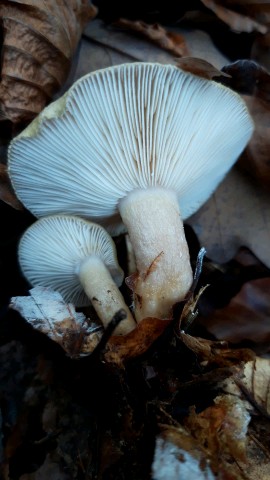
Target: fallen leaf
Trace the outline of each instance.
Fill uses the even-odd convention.
[[[270,345],[270,278],[262,278],[246,282],[243,286],[240,291],[229,303],[226,307],[217,310],[210,315],[204,318],[200,316],[200,323],[204,325],[217,339],[229,341],[233,343],[239,343],[248,340],[254,344],[258,344],[259,351],[269,351]]]
[[[251,414],[252,418],[248,428],[246,448],[246,456],[245,461],[239,461],[238,465],[243,473],[243,478],[249,480],[268,480],[270,469],[270,451],[268,439],[270,435],[270,391],[269,387],[270,383],[270,360],[265,358],[256,357],[255,359],[245,364],[242,369],[233,377],[231,377],[223,382],[223,391],[241,399],[245,403],[247,408]]]
[[[112,336],[106,346],[106,349],[104,353],[104,357],[107,362],[122,366],[125,360],[136,357],[145,353],[157,338],[164,332],[166,328],[171,322],[171,320],[161,320],[157,318],[148,317],[143,319],[137,326],[135,329],[125,336]]]
[[[177,59],[176,65],[183,70],[194,74],[203,78],[210,79],[215,79],[221,77],[226,77],[230,78],[230,75],[223,71],[216,68],[212,64],[205,60],[200,58],[193,57],[189,57],[185,56],[185,57]]]
[[[213,261],[221,264],[231,260],[242,246],[249,248],[265,266],[270,267],[270,257],[269,253],[270,235],[270,196],[269,192],[258,188],[251,179],[236,167],[234,167],[219,186],[209,200],[192,216],[186,221],[194,230],[201,244],[206,248],[207,256]]]
[[[50,100],[54,94],[63,84],[66,79],[71,66],[72,59],[85,24],[96,15],[96,8],[86,0],[72,0],[68,2],[49,0],[2,0],[0,7],[0,15],[3,31],[2,57],[0,91],[0,112],[2,119],[8,119],[15,123],[29,121],[37,115]]]
[[[12,297],[10,307],[18,312],[36,329],[60,345],[71,357],[80,356],[91,353],[100,341],[102,334],[102,328],[93,322],[89,322],[83,313],[79,313],[75,311],[75,307],[71,304],[66,304],[59,293],[48,288],[36,287],[30,290],[30,296],[24,297]]]
[[[270,419],[270,361],[268,358],[264,358],[256,357],[255,359],[245,364],[242,374],[237,382],[237,384],[241,389],[247,397],[252,405],[261,413],[266,416]]]
[[[249,361],[255,357],[254,351],[247,349],[234,349],[229,347],[226,341],[215,341],[193,336],[187,334],[183,332],[181,332],[176,335],[182,343],[196,355],[196,358],[201,362],[208,365],[220,368],[229,367],[233,367]]]
[[[20,201],[17,198],[12,188],[7,172],[6,166],[2,164],[0,164],[0,199],[17,210],[23,210],[24,208]]]
[[[175,32],[171,32],[165,29],[164,27],[157,23],[153,24],[149,24],[142,21],[135,21],[129,20],[125,18],[120,18],[118,21],[113,23],[113,26],[137,33],[145,37],[159,46],[163,49],[168,51],[174,55],[180,57],[188,55],[188,50],[186,45],[184,36],[179,33]]]

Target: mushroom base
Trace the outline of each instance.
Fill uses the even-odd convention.
[[[154,188],[133,191],[120,202],[119,209],[122,219],[127,228],[134,251],[137,265],[137,275],[134,286],[134,296],[135,316],[138,322],[147,317],[170,318],[172,311],[172,306],[177,302],[183,300],[192,283],[193,276],[190,262],[189,253],[177,198],[175,194],[168,189]]]

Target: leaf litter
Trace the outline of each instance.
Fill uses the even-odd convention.
[[[91,330],[88,312],[77,312],[57,300],[62,318],[52,327],[50,318],[55,321],[56,313],[51,309],[55,300],[51,292],[40,311],[42,315],[27,316],[35,322],[39,317],[39,329],[58,342],[53,342],[43,334],[28,326],[14,310],[7,311],[1,332],[0,358],[2,366],[1,383],[2,444],[3,475],[5,479],[33,480],[53,476],[60,478],[173,480],[177,478],[190,478],[191,472],[199,479],[268,479],[270,473],[269,426],[269,400],[270,370],[269,359],[256,356],[268,352],[268,302],[269,233],[268,224],[269,196],[267,191],[259,190],[266,176],[265,168],[256,186],[239,170],[234,170],[228,180],[228,188],[221,187],[209,201],[221,203],[213,210],[208,206],[189,222],[193,232],[189,241],[194,267],[199,244],[206,247],[207,255],[199,282],[188,303],[175,306],[173,322],[161,325],[148,318],[138,334],[134,335],[125,347],[112,338],[97,351],[94,346],[88,349],[98,355],[76,356],[69,343],[63,342],[67,324],[73,335],[71,345],[78,347],[74,337],[83,345]],[[140,59],[176,63],[180,61],[159,47],[91,21],[86,28],[75,76],[105,62],[111,64]],[[226,83],[230,81],[233,89],[240,90],[239,75],[251,70],[251,65],[244,64],[222,69],[229,64],[223,53],[218,53],[208,36],[196,30],[193,36],[181,30],[192,58],[183,58],[183,66],[194,73]],[[257,125],[251,156],[259,162],[256,152],[263,140],[261,160],[267,166],[267,140],[263,139],[268,123],[267,73],[256,68],[255,82],[242,94],[247,96]],[[231,262],[243,246],[249,249],[254,258],[232,269]],[[201,319],[201,305],[210,312],[213,328]],[[228,336],[224,335],[219,315],[228,321]],[[231,314],[234,301],[240,308],[236,316]],[[259,45],[263,43],[257,36],[252,51]],[[216,285],[217,295],[211,297],[211,288]],[[207,39],[202,53],[200,39]],[[258,17],[249,22],[257,28]],[[228,19],[231,26],[235,25],[235,16]],[[151,336],[156,328],[158,333],[154,342]],[[32,309],[39,304],[32,296]],[[145,342],[145,349],[135,347]],[[261,114],[260,101],[264,109]]]

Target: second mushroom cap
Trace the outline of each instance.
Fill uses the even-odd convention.
[[[71,302],[78,306],[87,305],[91,302],[98,314],[104,326],[108,324],[118,310],[124,309],[126,313],[126,319],[116,328],[116,333],[127,333],[135,328],[136,324],[118,288],[123,282],[123,272],[118,263],[115,246],[113,241],[103,227],[91,222],[72,216],[56,215],[42,218],[29,227],[21,238],[19,245],[19,262],[23,273],[30,283],[35,286],[50,287],[60,292],[66,301]]]

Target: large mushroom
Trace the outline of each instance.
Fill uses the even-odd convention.
[[[172,305],[184,298],[192,282],[192,271],[182,222],[205,202],[244,149],[252,134],[253,124],[244,102],[238,94],[215,82],[199,78],[173,66],[147,63],[132,63],[109,68],[89,74],[77,81],[65,95],[45,109],[11,144],[9,150],[9,174],[18,197],[34,215],[39,216],[62,212],[84,216],[105,224],[115,221],[119,213],[128,231],[134,249],[137,265],[137,276],[134,281],[135,314],[138,321],[148,316],[166,318],[170,316]]]
[[[73,216],[55,215],[42,218],[28,228],[20,240],[18,253],[20,266],[24,275],[33,286],[41,286],[50,287],[60,292],[66,301],[71,302],[78,306],[87,305],[91,302],[105,328],[120,309],[124,309],[126,317],[115,330],[115,334],[127,334],[136,327],[136,323],[131,314],[118,287],[123,283],[123,272],[118,263],[114,242],[104,228],[96,224]]]

